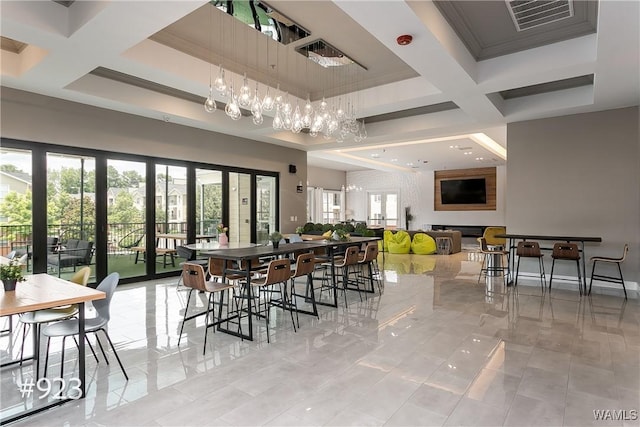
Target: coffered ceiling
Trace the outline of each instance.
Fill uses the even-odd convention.
[[[119,1],[104,2],[0,1],[1,62],[3,98],[17,89],[68,100],[307,151],[310,164],[348,170],[368,168],[401,171],[431,170],[504,164],[508,149],[505,124],[511,122],[637,105],[640,97],[639,73],[639,2],[631,1],[422,1],[379,0],[295,1],[267,1],[268,6],[308,31],[311,35],[287,44],[278,43],[203,1]],[[304,132],[274,131],[268,112],[262,125],[255,126],[249,116],[233,122],[219,110],[209,115],[203,108],[211,76],[216,77],[219,64],[226,68],[227,78],[239,86],[245,72],[253,87],[279,86],[302,104],[308,96],[317,104],[321,98],[347,100],[356,106],[358,118],[365,120],[368,137],[360,142],[327,140]],[[518,32],[511,7],[534,2],[547,11],[555,2],[571,8],[572,15]],[[326,70],[295,50],[321,39],[353,59],[357,63]],[[398,35],[409,34],[414,39],[410,45],[397,45]],[[227,99],[217,95],[216,102],[225,103]]]

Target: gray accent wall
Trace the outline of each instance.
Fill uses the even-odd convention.
[[[514,123],[507,126],[508,147],[506,224],[508,232],[553,235],[599,236],[603,239],[602,244],[588,244],[586,248],[587,256],[621,256],[624,243],[630,244],[629,256],[623,266],[624,279],[637,287],[640,267],[640,153],[638,107],[626,108]],[[575,275],[575,268],[563,266],[558,274]],[[549,271],[551,264],[550,252],[545,257]],[[587,274],[592,269],[588,263]]]
[[[346,177],[347,173],[345,171],[311,166],[308,166],[308,176],[307,180],[308,186],[315,187],[320,187],[329,190],[341,190],[342,186],[346,186]]]
[[[280,173],[280,230],[285,233],[294,232],[298,223],[290,221],[291,217],[306,217],[306,193],[297,193],[296,188],[299,181],[307,182],[306,151],[293,149],[180,125],[71,102],[3,87],[0,107],[3,138],[8,138],[125,153],[222,165],[276,172]],[[289,164],[297,164],[297,174],[289,174]],[[245,118],[246,126],[254,126],[249,119]]]

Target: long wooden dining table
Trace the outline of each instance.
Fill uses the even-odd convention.
[[[57,307],[72,304],[78,304],[78,329],[79,343],[85,343],[85,317],[84,306],[85,302],[102,299],[106,296],[104,292],[91,288],[85,287],[44,273],[25,276],[26,280],[17,284],[15,291],[0,291],[0,316],[10,316],[27,312]],[[56,396],[52,393],[40,400],[37,388],[32,388],[33,393],[23,394],[22,400],[17,404],[12,406],[5,403],[10,401],[9,397],[3,396],[3,403],[0,412],[0,425],[6,424],[72,400],[82,399],[86,396],[85,345],[79,345],[79,365],[78,380],[79,396],[64,395]],[[35,332],[36,328],[32,328],[34,346],[32,356],[27,358],[21,355],[19,360],[12,360],[1,365],[3,369],[21,362],[32,359],[37,361],[39,357],[38,338]],[[35,378],[18,374],[22,381],[38,382],[38,372],[35,372]],[[33,404],[44,400],[43,405]],[[16,393],[20,392],[17,384]]]
[[[334,288],[334,300],[332,304],[324,304],[337,307],[336,281],[334,263],[335,254],[342,248],[349,246],[358,245],[372,241],[380,240],[380,237],[353,237],[347,241],[332,241],[322,240],[288,243],[281,243],[278,248],[268,245],[245,247],[221,247],[216,250],[207,250],[207,255],[224,260],[232,261],[239,266],[244,266],[244,268],[230,269],[225,266],[225,274],[240,274],[244,275],[246,282],[247,301],[251,301],[251,278],[254,266],[250,263],[252,259],[285,256],[300,251],[311,251],[318,248],[326,248],[328,260],[331,264],[331,277]],[[230,330],[219,325],[218,329],[229,334],[236,335],[248,340],[253,340],[253,320],[252,305],[248,304],[247,310],[248,318],[248,330],[243,332]]]
[[[513,284],[514,280],[513,273],[515,269],[515,252],[517,248],[516,241],[520,240],[524,241],[529,240],[535,241],[539,240],[544,241],[569,242],[576,242],[580,244],[581,258],[580,256],[582,275],[582,283],[580,283],[580,287],[586,291],[587,282],[586,281],[585,242],[598,243],[602,242],[602,237],[570,236],[542,235],[507,233],[494,235],[495,237],[509,239],[508,249],[509,251],[509,277],[508,284]]]

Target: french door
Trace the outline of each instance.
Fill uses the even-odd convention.
[[[394,228],[398,226],[399,213],[398,192],[368,192],[368,224]]]

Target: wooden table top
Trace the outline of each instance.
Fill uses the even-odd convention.
[[[79,303],[106,298],[105,293],[92,288],[86,287],[44,273],[25,276],[26,281],[17,283],[15,291],[5,291],[0,288],[0,316],[5,316],[66,305]]]

